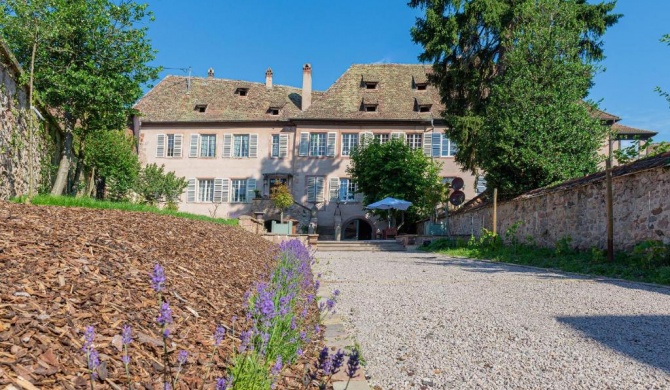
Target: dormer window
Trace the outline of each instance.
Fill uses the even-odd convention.
[[[430,112],[430,111],[432,107],[432,102],[431,100],[424,97],[416,97],[415,100],[415,111],[424,113],[426,112]]]
[[[368,96],[364,97],[361,103],[361,111],[368,112],[377,112],[379,103],[377,98],[375,97],[371,97]]]
[[[421,91],[425,91],[427,88],[427,83],[419,83],[417,84],[416,85],[416,90]]]
[[[278,116],[280,112],[280,110],[279,109],[275,109],[271,108],[268,110],[268,114],[274,116]]]
[[[378,83],[376,82],[365,82],[364,85],[365,85],[365,89],[369,90],[373,90],[377,89]]]
[[[205,113],[208,106],[207,104],[196,104],[194,108],[194,111],[201,113]]]
[[[282,108],[285,106],[286,102],[283,100],[277,100],[271,102],[267,112],[268,115],[277,116],[280,114]]]
[[[363,75],[361,79],[361,88],[368,90],[374,90],[378,89],[379,84],[379,80],[376,76],[367,74],[369,75]]]
[[[419,75],[414,75],[412,78],[412,84],[414,89],[418,91],[423,91],[427,90],[428,84],[428,79],[426,74],[417,74]]]
[[[238,88],[235,90],[235,94],[241,97],[244,97],[248,95],[249,88]]]
[[[418,111],[421,112],[430,112],[431,106],[432,105],[422,105],[418,107]]]

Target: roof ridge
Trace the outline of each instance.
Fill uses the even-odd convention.
[[[191,76],[192,81],[193,80],[215,81],[234,82],[239,82],[252,84],[256,84],[260,86],[265,86],[265,82],[250,81],[238,79],[220,78],[213,78],[198,76]],[[302,90],[302,87],[296,87],[287,85],[279,84],[274,84],[273,82],[273,87],[288,88]],[[162,81],[169,77],[180,78],[186,79],[190,76],[172,75],[167,75]]]

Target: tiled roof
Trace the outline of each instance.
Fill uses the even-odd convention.
[[[313,102],[309,109],[297,116],[296,119],[351,119],[372,120],[376,119],[395,120],[430,120],[431,114],[435,118],[440,118],[440,113],[444,108],[440,101],[440,96],[438,90],[429,84],[426,90],[421,91],[414,88],[415,83],[423,83],[426,79],[426,74],[432,71],[430,65],[384,64],[357,64],[351,66],[321,97]],[[417,112],[415,102],[415,98],[430,102],[432,106],[429,112]],[[377,112],[366,112],[361,109],[361,102],[369,103],[378,104]],[[373,81],[378,82],[375,90],[365,89],[365,81]]]
[[[201,122],[224,121],[269,121],[286,120],[300,113],[301,97],[301,88],[275,85],[269,90],[261,83],[224,79],[191,77],[190,93],[186,93],[188,77],[184,76],[167,76],[138,102],[135,107],[140,113],[143,122],[159,122],[188,121]],[[270,115],[267,111],[271,108],[281,108],[279,116]],[[195,109],[195,105],[207,104],[206,112],[199,112]],[[235,92],[240,88],[248,89],[246,96],[241,96]]]
[[[651,137],[657,135],[657,132],[647,130],[639,129],[616,123],[612,125],[612,129],[616,131],[617,134],[622,135],[628,135],[647,136]]]
[[[607,121],[612,121],[616,122],[620,120],[621,120],[621,118],[617,116],[598,109],[593,109],[592,112],[594,118]]]

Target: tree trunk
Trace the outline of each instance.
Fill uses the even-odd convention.
[[[91,167],[90,175],[88,179],[88,183],[87,188],[85,195],[92,198],[95,190],[95,167],[93,167],[92,169]]]
[[[28,99],[29,105],[28,110],[29,120],[28,137],[29,135],[28,146],[29,170],[29,185],[28,198],[32,198],[34,196],[35,188],[35,177],[34,158],[34,142],[33,138],[34,130],[34,113],[32,112],[33,102],[34,67],[37,44],[37,33],[33,42],[30,65],[29,88],[29,95]]]
[[[65,120],[65,140],[63,146],[63,150],[55,182],[51,191],[51,195],[62,195],[67,185],[68,176],[72,159],[73,130],[74,122],[70,114],[66,113]]]
[[[283,210],[281,210],[280,213],[280,224],[283,224]]]

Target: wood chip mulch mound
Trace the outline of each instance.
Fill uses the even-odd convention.
[[[133,389],[160,389],[163,366],[160,358],[163,348],[155,320],[158,314],[157,299],[151,287],[151,273],[156,263],[163,264],[167,278],[168,298],[175,320],[168,345],[171,354],[183,349],[189,351],[189,360],[182,375],[185,388],[200,388],[204,369],[213,346],[212,335],[217,323],[230,327],[232,316],[244,317],[243,295],[255,282],[267,276],[277,247],[261,238],[234,227],[147,213],[25,205],[0,202],[0,387],[72,389],[87,388],[86,359],[81,350],[85,326],[94,325],[96,333],[95,345],[102,361],[96,388],[125,388],[125,372],[121,362],[121,329],[126,323],[132,327],[134,340],[130,347]],[[210,387],[215,375],[220,373],[235,342],[232,337],[228,337],[214,363],[212,379],[205,384]]]

